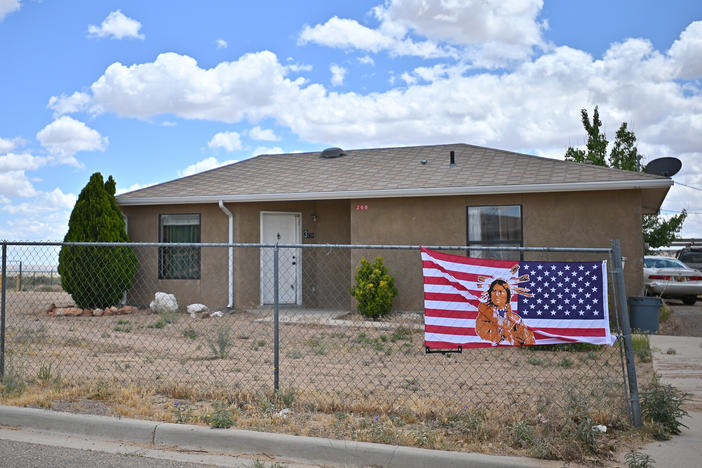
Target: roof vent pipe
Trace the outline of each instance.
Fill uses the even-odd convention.
[[[450,162],[449,167],[454,167],[456,166],[455,161],[455,153],[452,149],[452,151],[450,151]]]

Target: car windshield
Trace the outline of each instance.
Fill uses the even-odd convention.
[[[690,269],[687,265],[676,259],[672,258],[654,258],[650,257],[645,259],[645,268],[679,268]]]

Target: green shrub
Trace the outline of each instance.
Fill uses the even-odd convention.
[[[70,294],[79,308],[105,308],[118,304],[127,290],[131,288],[137,268],[138,260],[130,247],[63,246],[60,251],[58,269],[63,289]],[[101,174],[97,172],[92,175],[88,183],[81,192],[70,216],[69,228],[63,242],[128,242],[124,220],[114,198],[115,182],[111,176],[104,182]]]
[[[18,395],[24,392],[26,385],[25,379],[23,373],[23,369],[16,362],[13,358],[12,352],[8,351],[6,355],[4,373],[0,381],[0,395],[6,397],[14,394]]]
[[[393,277],[389,275],[387,268],[384,266],[382,257],[376,257],[372,265],[365,257],[361,259],[360,265],[356,271],[356,284],[351,292],[352,296],[357,300],[359,313],[365,317],[373,319],[377,319],[389,315],[392,309],[392,303],[394,298],[398,293],[397,287],[395,286]]]
[[[205,416],[205,421],[209,424],[211,428],[229,428],[236,424],[236,420],[231,410],[222,402],[215,401],[213,405],[213,411]]]
[[[229,328],[225,326],[220,326],[217,330],[217,337],[209,342],[210,349],[213,355],[214,359],[225,359],[229,357],[229,352],[233,346]]]
[[[640,395],[640,402],[643,417],[653,426],[653,435],[656,439],[663,440],[670,439],[670,436],[680,434],[680,427],[688,427],[679,421],[684,416],[688,415],[687,411],[682,408],[683,402],[687,399],[688,395],[671,385],[661,383],[656,379],[652,383],[643,389]]]
[[[625,459],[628,468],[650,468],[655,465],[654,460],[647,454],[637,451],[631,450],[625,455]]]

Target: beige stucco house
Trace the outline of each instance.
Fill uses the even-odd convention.
[[[129,236],[135,242],[273,243],[318,244],[468,245],[554,247],[609,247],[611,239],[621,239],[629,296],[641,293],[643,249],[641,214],[656,213],[673,182],[668,178],[462,144],[269,155],[262,155],[226,166],[117,196],[117,201],[126,216]],[[272,302],[270,256],[256,248],[221,249],[186,251],[155,249],[149,254],[141,253],[140,275],[157,289],[176,293],[180,303],[203,302],[212,307],[225,306],[250,307]],[[422,310],[423,293],[419,253],[349,249],[334,253],[334,263],[322,249],[289,249],[281,253],[280,302],[313,308],[338,307],[340,301],[352,300],[347,295],[360,257],[382,254],[401,291],[395,302],[396,309]],[[590,259],[577,253],[548,258],[564,260]],[[523,259],[534,259],[546,254],[525,253]]]

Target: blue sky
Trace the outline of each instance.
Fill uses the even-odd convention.
[[[95,170],[115,177],[119,192],[139,188],[263,153],[319,150],[329,146],[356,148],[461,142],[560,158],[568,147],[585,143],[579,109],[598,106],[610,141],[623,120],[636,132],[640,152],[649,160],[664,156],[679,156],[684,166],[662,207],[664,215],[687,209],[691,212],[682,235],[702,238],[702,1],[622,1],[460,0],[452,1],[400,0],[339,2],[319,1],[178,1],[0,0],[0,238],[19,240],[62,240],[76,196]]]

